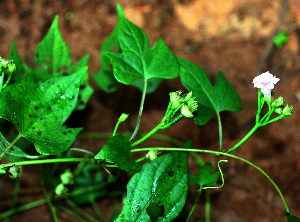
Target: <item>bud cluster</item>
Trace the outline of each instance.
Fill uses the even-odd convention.
[[[271,105],[275,110],[276,113],[280,115],[287,116],[289,116],[293,114],[293,106],[289,106],[289,105],[284,106],[285,101],[284,101],[283,97],[279,96],[281,97],[279,97],[273,101]]]
[[[0,57],[0,72],[5,72],[9,74],[11,74],[16,70],[16,66],[13,62],[13,60],[7,60]]]
[[[192,118],[194,117],[192,113],[197,110],[198,106],[197,101],[195,101],[195,98],[197,97],[192,97],[192,91],[190,92],[184,97],[181,96],[182,92],[182,91],[178,90],[180,91],[172,92],[170,94],[171,108],[174,110],[181,109],[181,114],[186,117],[188,118]]]
[[[68,168],[64,173],[60,175],[61,183],[58,184],[55,189],[55,192],[58,196],[62,196],[67,194],[68,192],[68,188],[65,186],[70,185],[74,183],[74,177],[70,170]]]

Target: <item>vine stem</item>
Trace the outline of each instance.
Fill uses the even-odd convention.
[[[227,153],[209,150],[194,149],[178,148],[172,148],[156,147],[153,147],[149,148],[140,148],[132,149],[131,152],[136,152],[153,150],[168,151],[175,151],[194,152],[207,153],[214,154],[217,156],[221,156],[221,155],[230,157],[236,159],[240,160],[250,165],[262,173],[273,185],[276,189],[280,196],[285,206],[286,210],[287,213],[292,216],[291,212],[284,197],[279,188],[276,184],[270,177],[270,176],[259,167],[251,162],[247,160],[237,156]]]
[[[144,81],[144,85],[143,90],[142,97],[141,101],[140,106],[138,117],[136,127],[130,139],[131,140],[133,140],[137,133],[139,129],[141,119],[143,110],[144,103],[145,101],[145,97],[147,89],[147,80],[145,77]]]
[[[0,166],[5,167],[10,167],[14,165],[19,166],[27,165],[38,164],[56,163],[71,162],[82,162],[93,163],[94,161],[94,159],[92,158],[59,158],[57,159],[47,159],[39,160],[23,161],[10,163],[6,164],[3,164]]]
[[[260,124],[256,124],[245,137],[241,140],[234,146],[226,151],[224,152],[228,154],[236,149],[240,146],[253,135],[256,130],[260,127],[262,126]],[[222,154],[220,155],[226,155],[222,152],[218,152]]]
[[[191,216],[197,205],[199,198],[201,194],[202,189],[200,188],[198,192],[197,198],[195,200],[192,208],[186,220],[186,222],[188,222]]]

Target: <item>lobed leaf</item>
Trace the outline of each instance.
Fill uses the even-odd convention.
[[[73,66],[71,64],[71,58],[69,49],[62,37],[59,30],[58,25],[58,21],[59,17],[55,16],[54,20],[47,34],[44,38],[38,45],[34,53],[34,70],[27,67],[24,68],[25,73],[31,76],[33,82],[38,86],[50,78],[62,76],[67,76],[72,74],[78,71],[87,66],[89,55],[87,55],[81,59],[78,63]],[[78,111],[84,109],[87,103],[93,92],[93,90],[88,81],[89,79],[88,70],[85,68],[85,72],[82,76],[78,102],[77,106],[75,107]]]
[[[159,217],[158,221],[171,221],[179,215],[185,203],[188,189],[188,153],[184,152],[173,152],[164,155],[144,164],[142,170],[132,177],[127,185],[127,200],[121,214],[116,221],[151,221],[149,216],[146,211],[148,206],[152,203],[164,207],[164,217]]]
[[[150,50],[148,37],[143,30],[126,19],[122,19],[118,25],[119,25],[118,39],[122,53],[110,52],[103,53],[108,56],[111,61],[116,79],[124,84],[131,84],[140,79],[163,78],[169,79],[177,77],[179,72],[179,66],[175,56],[166,45],[162,39],[158,39],[155,45]]]
[[[80,80],[88,68],[86,67],[72,75],[64,77],[58,77],[52,78],[43,83],[35,90],[32,86],[29,77],[25,77],[20,83],[16,83],[5,88],[0,95],[0,117],[12,122],[17,128],[20,134],[33,142],[37,151],[41,154],[58,154],[68,149],[75,139],[77,135],[82,129],[80,128],[65,128],[62,125],[73,111],[76,105],[80,83]]]
[[[193,63],[183,59],[177,58],[181,66],[180,74],[181,82],[189,91],[193,91],[193,96],[196,96],[198,101],[198,107],[197,111],[193,113],[195,117],[194,116],[195,123],[199,125],[203,125],[207,123],[212,117],[212,116],[218,112],[227,110],[237,112],[241,110],[242,105],[240,96],[238,94],[232,86],[226,79],[222,73],[223,72],[218,72],[215,85],[213,86],[210,81],[208,76],[205,71],[198,66]]]

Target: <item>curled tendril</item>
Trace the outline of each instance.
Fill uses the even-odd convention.
[[[220,162],[228,162],[228,160],[220,160],[218,163],[218,165],[219,171],[221,175],[222,183],[220,186],[216,187],[203,187],[202,189],[219,188],[223,187],[224,183],[224,179],[222,171],[220,167]]]

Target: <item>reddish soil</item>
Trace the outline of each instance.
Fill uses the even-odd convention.
[[[14,40],[21,57],[31,68],[33,64],[33,53],[37,45],[46,34],[55,15],[60,15],[59,26],[63,37],[70,48],[74,64],[86,54],[90,54],[89,73],[93,73],[99,69],[99,52],[104,41],[113,29],[117,21],[115,7],[117,3],[121,4],[128,18],[146,31],[152,44],[161,36],[175,55],[190,60],[204,69],[213,81],[217,71],[221,71],[241,96],[243,108],[239,113],[221,112],[225,149],[232,147],[253,127],[257,106],[257,90],[253,88],[252,80],[258,74],[268,71],[281,79],[275,88],[275,97],[283,96],[286,102],[294,106],[294,115],[259,129],[249,140],[233,153],[252,162],[262,168],[272,178],[282,191],[293,214],[300,217],[300,173],[300,132],[299,128],[300,118],[299,106],[300,94],[300,60],[299,47],[300,3],[296,0],[285,1],[273,0],[250,0],[244,1],[226,0],[154,0],[150,1],[134,0],[75,0],[71,1],[63,0],[42,1],[34,0],[6,0],[0,2],[0,37],[1,56],[7,58],[10,48],[10,41]],[[228,163],[221,163],[225,174],[225,185],[220,189],[211,190],[211,222],[281,222],[286,221],[284,214],[285,208],[275,188],[260,172],[243,162],[230,158]],[[137,89],[122,87],[118,92],[111,94],[103,93],[92,78],[90,82],[95,91],[89,103],[87,112],[80,113],[72,119],[78,121],[73,125],[84,127],[84,132],[111,132],[121,112],[131,113],[130,125],[135,126],[141,93]],[[206,126],[196,126],[191,119],[185,119],[162,133],[184,141],[192,138],[194,148],[218,150],[218,137],[217,120],[215,116]],[[178,79],[164,81],[155,93],[147,95],[145,107],[140,130],[144,132],[151,130],[162,118],[169,99],[168,92],[184,88]],[[22,175],[20,197],[18,204],[22,205],[43,198],[40,188],[37,166],[26,166]],[[11,221],[51,221],[51,214],[47,204],[11,217]],[[8,210],[11,205],[15,181],[7,176],[0,179],[0,213]],[[266,51],[274,33],[279,28],[285,30],[291,40],[280,49]],[[96,154],[105,143],[105,139],[87,139],[76,141],[74,147],[82,147]],[[101,199],[97,203],[106,220],[112,215],[113,200]],[[204,218],[204,193],[190,221],[197,221]],[[185,210],[190,210],[196,196],[197,187],[191,186]],[[141,145],[146,146],[173,146],[168,144],[151,140]],[[59,211],[60,221],[74,221],[69,215]],[[218,159],[211,155],[202,155],[206,159],[210,158],[216,168]],[[124,93],[130,93],[130,107],[124,103]],[[191,156],[190,163],[192,173],[197,170]],[[86,212],[91,212],[91,206],[84,206]],[[286,9],[287,14],[281,22],[280,18]],[[120,131],[126,131],[125,124],[120,126]],[[267,52],[271,53],[265,60],[261,60]]]

